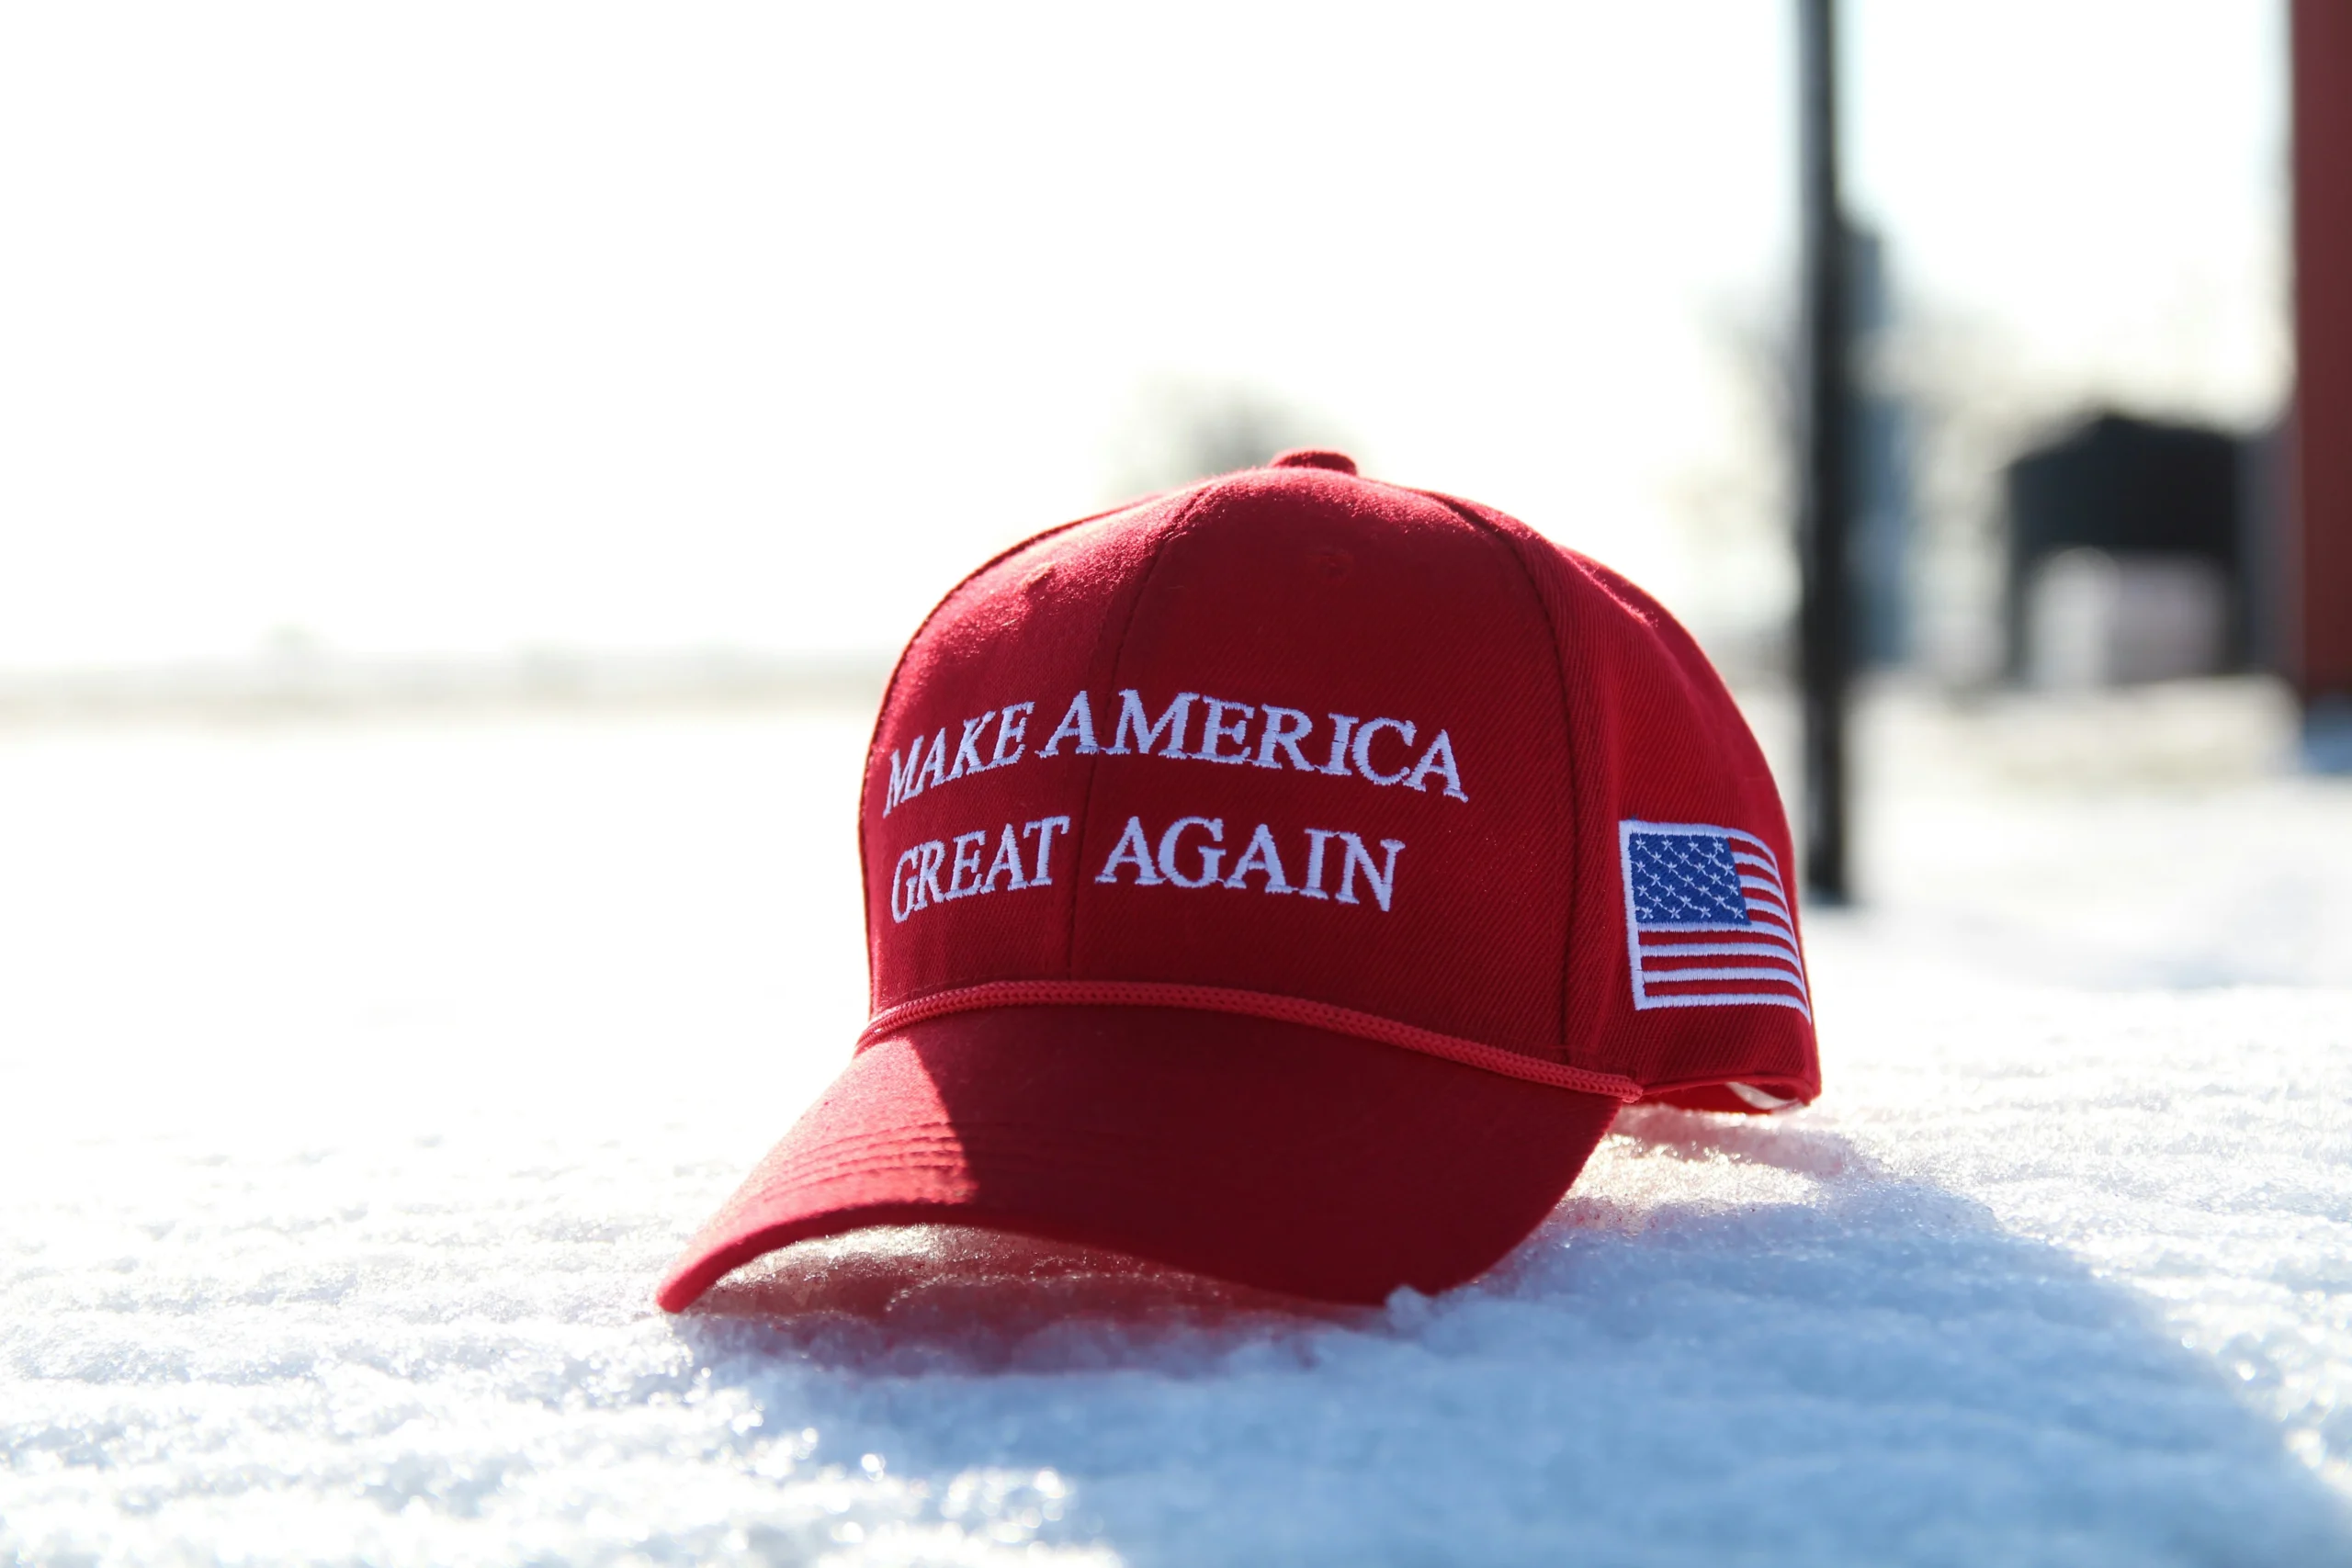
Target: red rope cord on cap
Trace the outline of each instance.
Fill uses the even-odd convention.
[[[1369,1039],[1525,1081],[1634,1102],[1646,1091],[1632,1078],[1551,1063],[1475,1041],[1455,1037],[1331,1004],[1242,989],[1170,983],[1123,981],[1034,980],[993,982],[941,992],[887,1009],[876,1015],[858,1038],[860,1051],[907,1025],[948,1014],[1000,1007],[1046,1005],[1174,1007],[1260,1017]]]

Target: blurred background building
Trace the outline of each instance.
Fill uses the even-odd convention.
[[[2272,452],[2256,437],[2103,412],[2007,465],[2005,623],[2010,674],[2045,687],[2090,686],[2217,674],[2254,666],[2257,649],[2276,650],[2280,608],[2261,546],[2276,538],[2284,523],[2270,503],[2277,491],[2255,483],[2258,467]]]

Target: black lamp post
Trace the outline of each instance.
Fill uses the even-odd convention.
[[[1799,540],[1802,571],[1799,645],[1804,727],[1804,876],[1807,893],[1823,903],[1842,903],[1849,897],[1847,708],[1852,658],[1852,585],[1849,562],[1853,476],[1849,452],[1852,415],[1848,237],[1839,192],[1835,0],[1798,0],[1800,87],[1803,415],[1801,443]]]

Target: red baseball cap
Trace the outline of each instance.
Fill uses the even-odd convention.
[[[1373,1303],[1402,1284],[1432,1293],[1477,1276],[1526,1236],[1566,1191],[1624,1102],[1762,1111],[1812,1100],[1820,1083],[1782,810],[1763,757],[1717,675],[1680,626],[1623,578],[1482,505],[1363,479],[1340,453],[1306,451],[1039,535],[980,568],[934,610],[899,661],[868,750],[861,817],[873,1016],[847,1068],[692,1241],[658,1292],[662,1307],[682,1311],[729,1269],[787,1243],[876,1224],[956,1222],[1082,1244],[1306,1297]]]

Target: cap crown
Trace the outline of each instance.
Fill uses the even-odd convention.
[[[909,645],[885,698],[865,773],[862,826],[873,1000],[878,1021],[1009,998],[1142,999],[1190,987],[1228,1010],[1329,1010],[1373,1037],[1464,1043],[1481,1066],[1621,1094],[1737,1109],[1814,1096],[1819,1080],[1792,913],[1769,914],[1790,844],[1766,763],[1719,680],[1680,626],[1634,587],[1497,512],[1316,467],[1251,470],[1041,535],[988,564],[951,592]],[[1673,927],[1702,928],[1700,947],[1790,951],[1781,982],[1769,960],[1644,956]],[[1764,940],[1712,941],[1706,900],[1739,899],[1745,885]]]

